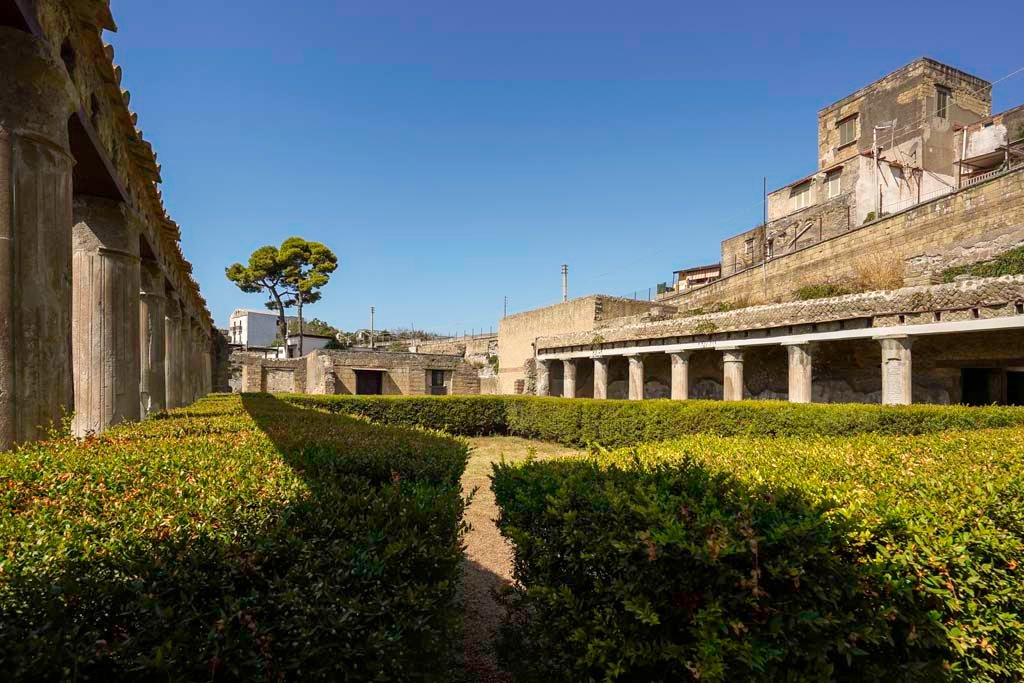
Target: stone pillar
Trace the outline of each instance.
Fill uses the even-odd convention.
[[[550,396],[550,365],[551,361],[545,360],[538,360],[536,364],[536,392],[538,396]]]
[[[166,371],[165,367],[166,345],[166,315],[164,277],[158,263],[151,261],[144,261],[142,269],[142,284],[140,292],[140,409],[141,417],[145,417],[152,413],[166,408]]]
[[[568,398],[576,398],[576,379],[577,363],[575,359],[563,360],[563,397]]]
[[[895,336],[878,339],[882,349],[882,404],[887,405],[908,405],[912,403],[912,374],[911,351],[913,340],[907,336]]]
[[[689,360],[691,353],[690,351],[670,353],[671,361],[671,400],[684,400],[688,399],[689,387]]]
[[[189,406],[192,402],[190,362],[191,352],[191,316],[183,301],[177,348],[177,374],[179,387],[180,407]]]
[[[73,251],[72,270],[73,287],[72,338],[74,369],[75,416],[72,429],[79,437],[91,432],[98,433],[124,420],[139,420],[140,414],[139,310],[140,278],[139,237],[125,206],[120,202],[95,197],[79,196],[74,199]]]
[[[610,358],[606,357],[594,357],[594,384],[593,395],[595,399],[606,399],[608,388],[608,374]]]
[[[72,360],[70,343],[71,305],[72,158],[69,149],[67,121],[73,109],[74,92],[64,68],[40,39],[12,28],[0,27],[0,451],[9,449],[13,444],[43,437],[49,425],[59,426],[64,413],[72,408],[73,398]]]
[[[812,352],[811,345],[807,343],[786,344],[788,355],[788,401],[794,403],[810,403],[812,399]]]
[[[173,297],[168,297],[166,305],[165,330],[165,373],[166,407],[170,409],[180,407],[182,403],[180,380],[180,357],[181,309],[178,300]]]
[[[643,400],[644,396],[644,361],[642,356],[638,354],[627,356],[629,362],[628,385],[628,398],[631,400]]]
[[[738,401],[743,399],[743,352],[735,349],[724,350],[723,361],[724,371],[723,394],[723,399],[727,401]]]

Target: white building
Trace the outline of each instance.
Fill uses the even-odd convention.
[[[306,333],[303,336],[303,355],[307,355],[315,350],[322,349],[330,342],[335,339],[333,336],[325,336]],[[289,357],[285,355],[284,347],[278,348],[278,357],[282,359],[288,357],[295,358],[299,357],[299,338],[297,334],[295,335],[289,335],[287,340],[289,353]]]
[[[271,346],[277,336],[277,314],[270,311],[261,311],[245,309],[236,309],[231,315],[228,329],[229,335],[229,343],[246,347],[265,348]]]

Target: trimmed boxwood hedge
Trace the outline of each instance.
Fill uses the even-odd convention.
[[[388,424],[424,427],[461,435],[505,434],[560,443],[564,445],[614,448],[702,433],[724,436],[798,436],[802,435],[847,436],[865,433],[893,434],[925,434],[939,431],[1024,426],[1024,409],[1018,407],[911,406],[793,404],[777,401],[753,401],[731,402],[691,400],[686,402],[663,400],[633,401],[499,396],[454,397],[352,396],[287,395],[280,398],[297,405],[357,416]]]
[[[460,613],[455,599],[462,561],[463,502],[458,482],[467,460],[468,444],[443,435],[385,426],[300,408],[265,395],[206,398],[193,406],[144,423],[120,426],[97,438],[54,440],[0,455],[0,669],[3,680],[447,680],[453,653],[461,644]]]
[[[577,680],[841,680],[1004,681],[1024,679],[1024,430],[1009,429],[897,437],[876,434],[828,438],[697,436],[587,457],[496,465],[493,486],[500,509],[499,527],[515,546],[515,588],[506,598],[511,613],[500,638],[500,661],[522,681]]]

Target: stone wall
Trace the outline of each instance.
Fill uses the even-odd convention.
[[[653,302],[632,300],[600,295],[592,295],[545,307],[507,316],[499,322],[498,349],[499,362],[498,383],[498,392],[502,394],[516,394],[517,382],[527,392],[532,385],[530,364],[534,358],[534,342],[538,337],[565,332],[584,332],[593,331],[599,321],[607,321],[647,311],[673,311],[672,307]]]
[[[433,370],[445,370],[445,385],[449,395],[474,395],[480,393],[480,381],[474,368],[459,357],[436,354],[418,354],[398,352],[346,350],[331,351],[317,350],[300,359],[273,360],[254,353],[237,353],[233,355],[240,369],[238,390],[248,392],[265,391],[273,393],[346,394],[353,395],[357,393],[357,371],[381,371],[382,393],[386,395],[426,395],[430,390],[430,375]]]
[[[1024,170],[1017,170],[884,218],[811,246],[687,292],[664,298],[662,302],[685,308],[701,308],[727,301],[763,303],[793,300],[797,288],[846,278],[859,279],[865,255],[883,255],[904,261],[907,282],[936,281],[943,269],[987,259],[1004,250],[1024,243]]]
[[[966,278],[953,283],[909,287],[891,291],[868,292],[837,297],[747,307],[727,312],[697,315],[648,313],[602,324],[596,331],[602,343],[608,343],[749,331],[792,326],[798,332],[813,325],[823,332],[826,325],[845,321],[847,328],[858,326],[849,321],[862,321],[861,326],[879,326],[1002,317],[1016,314],[1018,306],[1024,303],[1024,276],[1004,276],[996,278]],[[579,332],[537,338],[538,348],[545,349],[586,346],[592,343],[595,332]]]

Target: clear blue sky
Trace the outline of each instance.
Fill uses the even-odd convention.
[[[235,307],[262,307],[262,297],[240,293],[222,274],[225,267],[258,247],[295,234],[327,243],[342,261],[321,302],[307,312],[347,329],[367,326],[369,305],[376,305],[378,327],[413,325],[442,332],[496,326],[506,294],[511,313],[559,301],[561,263],[570,264],[570,295],[631,293],[670,279],[672,269],[718,260],[719,240],[759,222],[762,174],[772,189],[815,170],[817,109],[919,56],[929,55],[992,81],[1024,65],[1018,3],[861,3],[765,3],[583,0],[447,1],[113,0],[120,33],[110,35],[144,133],[158,151],[169,212],[182,225],[183,247],[219,326]],[[1024,73],[995,86],[995,111],[1024,102]]]

